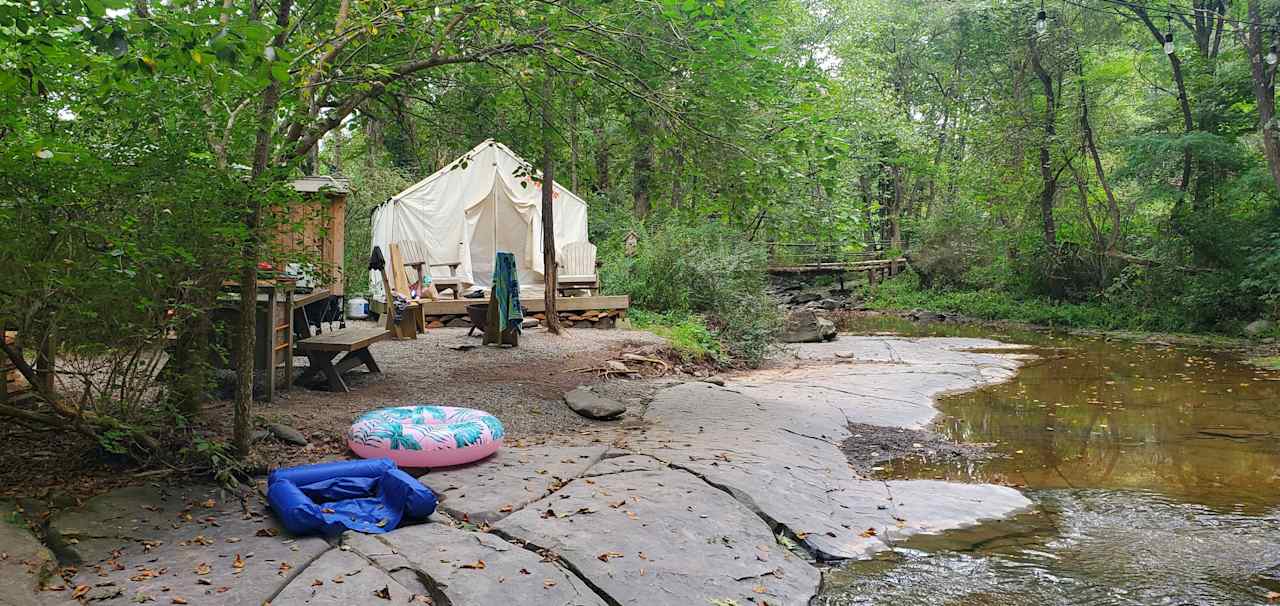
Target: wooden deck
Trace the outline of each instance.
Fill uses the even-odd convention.
[[[619,310],[629,309],[630,300],[628,295],[617,295],[615,296],[558,296],[556,300],[558,311]],[[420,300],[425,316],[465,315],[467,305],[488,304],[488,297],[479,299],[445,299],[436,301]],[[540,313],[546,310],[543,297],[539,296],[535,298],[523,297],[520,302],[529,313]],[[383,313],[383,303],[375,301],[370,306],[375,312]]]

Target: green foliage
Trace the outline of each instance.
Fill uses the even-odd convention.
[[[607,292],[630,294],[635,308],[669,314],[678,319],[689,314],[701,314],[720,344],[719,350],[732,359],[748,365],[759,365],[767,355],[779,322],[778,311],[763,293],[766,261],[764,247],[745,241],[741,235],[715,224],[689,227],[672,223],[664,225],[642,238],[636,256],[626,257],[617,238],[608,241],[600,253],[605,261],[602,276]]]
[[[701,316],[681,313],[664,313],[652,312],[639,308],[630,310],[629,316],[635,328],[646,330],[668,339],[675,351],[687,362],[723,362],[723,356],[720,343],[707,327]]]

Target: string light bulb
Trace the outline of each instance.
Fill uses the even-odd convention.
[[[1047,21],[1047,14],[1044,8],[1043,0],[1041,0],[1040,10],[1038,12],[1036,17],[1035,26],[1036,32],[1041,35],[1045,34],[1048,26]]]
[[[1278,60],[1280,60],[1280,53],[1278,50],[1277,43],[1273,41],[1268,52],[1265,56],[1265,60],[1268,65],[1276,65]]]
[[[1171,55],[1174,53],[1175,49],[1173,42],[1172,19],[1171,15],[1166,14],[1166,32],[1164,39],[1163,50],[1166,55]]]

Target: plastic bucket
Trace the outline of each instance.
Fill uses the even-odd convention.
[[[347,318],[352,319],[364,319],[368,317],[369,305],[367,299],[356,297],[347,300]]]

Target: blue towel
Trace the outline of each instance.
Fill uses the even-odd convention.
[[[509,252],[497,252],[495,260],[491,296],[497,303],[499,314],[499,326],[512,330],[518,333],[522,331],[523,321],[523,315],[519,297],[520,288],[518,282],[514,255]]]

